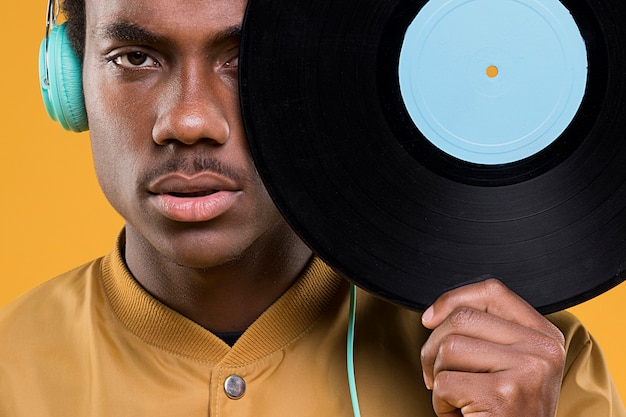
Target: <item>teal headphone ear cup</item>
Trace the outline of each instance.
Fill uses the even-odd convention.
[[[57,121],[67,130],[79,132],[88,130],[88,123],[82,87],[82,75],[81,64],[70,44],[66,31],[66,25],[62,24],[54,27],[48,36],[46,52],[46,39],[42,41],[39,56],[39,73],[42,96],[48,114],[53,120]]]

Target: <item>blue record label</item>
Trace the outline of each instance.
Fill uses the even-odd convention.
[[[399,76],[401,95],[407,110],[416,127],[433,145],[450,155],[466,162],[489,165],[511,163],[527,158],[543,150],[561,135],[575,116],[581,104],[587,86],[588,66],[586,46],[579,29],[570,12],[557,0],[429,0],[408,27],[400,52]]]

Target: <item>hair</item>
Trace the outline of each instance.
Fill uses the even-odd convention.
[[[62,4],[62,10],[64,15],[65,15],[67,27],[67,33],[70,43],[76,54],[82,63],[84,55],[86,32],[85,0],[64,0]]]

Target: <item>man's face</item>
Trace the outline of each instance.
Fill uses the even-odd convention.
[[[87,29],[84,68],[84,86],[96,171],[104,192],[111,203],[127,221],[127,231],[154,248],[168,260],[191,267],[210,267],[235,259],[258,241],[279,238],[277,230],[285,231],[285,225],[263,187],[251,161],[240,117],[237,76],[239,33],[246,4],[246,0],[86,0]]]

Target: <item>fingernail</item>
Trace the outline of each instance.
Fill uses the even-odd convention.
[[[422,317],[422,321],[423,323],[427,323],[431,321],[433,317],[434,313],[433,308],[431,305],[423,314]]]
[[[423,372],[423,379],[426,387],[430,392],[432,389],[432,385],[429,380],[429,379],[424,371]]]

